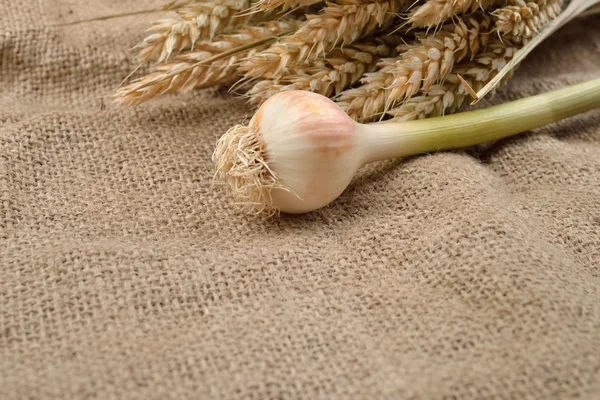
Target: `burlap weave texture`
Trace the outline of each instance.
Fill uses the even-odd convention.
[[[56,23],[158,5],[157,1],[79,0],[0,1],[0,399],[136,398],[143,399],[337,399],[539,399],[600,398],[600,112],[596,111],[492,145],[377,164],[363,170],[340,199],[327,208],[302,216],[287,216],[267,221],[235,212],[224,186],[211,184],[214,169],[209,159],[218,136],[253,112],[244,101],[221,91],[210,90],[161,99],[136,108],[113,110],[105,98],[136,65],[130,50],[152,17],[138,17],[66,27],[51,26]],[[600,18],[572,23],[530,56],[495,102],[518,98],[597,76],[600,72]]]

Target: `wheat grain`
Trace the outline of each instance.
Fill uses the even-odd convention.
[[[382,2],[361,4],[341,5],[330,3],[319,14],[307,16],[307,21],[292,35],[281,40],[264,51],[256,54],[244,62],[241,68],[246,71],[246,78],[264,77],[270,79],[284,72],[290,67],[301,66],[305,61],[310,60],[329,51],[338,45],[346,46],[382,27],[392,22],[405,0],[387,0]]]
[[[410,98],[420,90],[428,90],[434,83],[444,80],[451,71],[455,63],[461,60],[471,51],[477,51],[488,43],[488,34],[481,32],[482,27],[489,26],[489,17],[483,14],[478,14],[471,17],[456,18],[456,24],[445,24],[440,31],[428,36],[420,34],[418,44],[400,46],[401,58],[384,58],[379,63],[380,69],[372,73],[368,73],[361,81],[364,85],[343,92],[338,100],[338,104],[352,117],[361,121],[367,121],[375,119],[384,109],[392,107],[397,102]]]
[[[537,0],[533,2],[526,2],[522,0],[511,0],[508,6],[494,10],[492,14],[496,19],[496,27],[499,32],[503,34],[510,34],[513,38],[520,38],[527,39],[538,33],[540,30],[560,13],[564,4],[564,0]]]
[[[418,7],[409,14],[409,22],[415,27],[429,27],[439,25],[443,23],[447,20],[457,15],[467,12],[473,12],[479,9],[486,9],[492,6],[496,0],[427,0],[426,3]]]
[[[486,48],[489,41],[489,31],[491,20],[488,13],[483,12],[472,16],[468,17],[468,40],[471,57],[471,59],[482,49]]]
[[[250,0],[223,0],[216,2],[191,2],[176,9],[182,19],[165,19],[155,22],[149,30],[149,35],[134,47],[139,50],[137,58],[141,63],[152,59],[162,63],[173,54],[177,53],[187,48],[193,48],[199,40],[210,40],[220,33],[240,24],[246,23],[254,16],[248,15],[240,17],[236,14],[250,6]]]
[[[400,121],[419,119],[430,117],[440,116],[457,111],[463,105],[464,101],[469,95],[468,91],[461,83],[457,76],[458,73],[476,91],[483,87],[487,81],[493,77],[513,56],[517,49],[513,44],[497,41],[490,45],[490,51],[477,56],[474,60],[456,66],[443,84],[433,85],[429,90],[425,91],[419,96],[414,97],[397,107],[387,110],[388,115],[392,116],[391,120]],[[504,83],[512,76],[512,72],[503,79]]]
[[[196,88],[232,83],[240,78],[239,64],[242,59],[258,49],[253,49],[216,60],[209,64],[203,65],[196,65],[200,61],[205,60],[216,55],[263,38],[267,38],[294,29],[300,24],[296,21],[270,21],[261,26],[245,26],[239,29],[238,33],[230,35],[221,35],[217,41],[211,42],[202,42],[198,44],[198,50],[184,54],[178,56],[178,61],[157,66],[154,72],[125,87],[119,89],[115,95],[115,102],[120,105],[137,105],[160,95],[177,92],[186,92]]]
[[[402,121],[418,119],[422,119],[431,116],[439,116],[456,111],[464,102],[465,95],[456,93],[459,87],[459,82],[457,76],[452,73],[444,84],[436,85],[432,86],[428,91],[419,96],[415,96],[405,103],[398,107],[388,110],[387,114],[392,116],[391,121]]]

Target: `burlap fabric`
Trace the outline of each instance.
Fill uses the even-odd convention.
[[[229,126],[252,114],[244,101],[216,90],[166,98],[134,109],[102,109],[103,99],[135,66],[129,48],[141,37],[147,18],[132,18],[57,28],[54,23],[147,7],[155,3],[112,0],[2,0],[0,16],[0,399],[136,398],[255,399],[365,399],[600,398],[600,112],[592,112],[491,146],[377,164],[362,171],[346,193],[331,206],[307,215],[265,221],[235,212],[223,185],[210,186],[214,168],[209,160],[216,140]],[[571,24],[530,57],[496,101],[524,96],[590,78],[600,72],[600,18]]]

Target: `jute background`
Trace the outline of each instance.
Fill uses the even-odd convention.
[[[209,160],[217,137],[253,112],[243,101],[214,89],[162,99],[134,109],[103,110],[102,101],[135,66],[129,48],[141,37],[147,16],[58,28],[55,23],[154,6],[158,2],[107,0],[0,0],[0,389],[0,399],[134,398],[311,399],[353,398],[362,399],[600,398],[600,111],[592,112],[493,145],[378,164],[363,170],[345,194],[331,206],[308,215],[264,221],[235,212],[223,185],[210,186],[214,168]],[[600,74],[600,18],[574,22],[528,58],[509,85],[493,101],[500,102],[577,82]]]

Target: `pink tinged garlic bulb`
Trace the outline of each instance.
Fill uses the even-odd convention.
[[[286,91],[275,94],[262,105],[247,126],[236,125],[219,139],[213,157],[219,177],[227,181],[232,189],[238,205],[258,213],[276,214],[280,212],[293,213],[305,213],[325,206],[336,199],[346,188],[357,171],[364,164],[385,159],[471,146],[517,134],[570,116],[600,107],[600,77],[592,80],[553,91],[480,110],[417,121],[364,124],[356,123],[331,100],[321,95],[305,91]]]
[[[314,93],[302,91],[285,91],[274,95],[265,102],[251,120],[248,127],[236,126],[221,138],[214,155],[219,168],[234,189],[241,203],[259,211],[280,211],[288,213],[303,213],[323,207],[338,197],[348,185],[356,171],[364,162],[357,132],[359,126],[330,99]],[[236,141],[234,137],[241,138],[240,134],[250,137],[244,141]],[[253,141],[252,151],[247,147],[248,141]],[[241,169],[239,176],[236,167]]]

